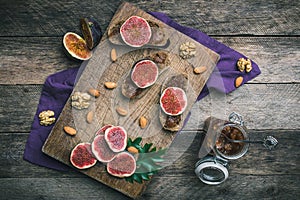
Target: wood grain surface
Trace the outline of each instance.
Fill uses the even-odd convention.
[[[266,135],[274,135],[279,141],[279,145],[274,151],[268,152],[261,146],[251,146],[245,157],[230,163],[229,179],[223,184],[213,187],[201,183],[194,174],[194,165],[197,160],[198,145],[204,133],[201,124],[212,113],[218,113],[217,110],[209,110],[212,100],[209,96],[193,106],[191,119],[185,129],[193,143],[182,149],[178,149],[179,158],[168,167],[163,169],[153,179],[140,199],[296,199],[300,196],[299,183],[300,172],[299,163],[299,70],[300,46],[299,1],[285,0],[255,1],[205,1],[199,0],[191,1],[177,0],[170,1],[164,0],[146,1],[128,0],[145,11],[159,11],[165,13],[178,23],[203,31],[212,37],[253,59],[260,67],[262,74],[240,88],[220,99],[225,105],[215,101],[220,114],[225,117],[232,111],[237,111],[243,115],[253,138],[260,138]],[[0,115],[0,185],[0,199],[86,199],[90,198],[105,199],[130,199],[122,194],[74,170],[61,172],[34,165],[23,160],[23,152],[38,102],[43,83],[50,74],[66,69],[79,66],[81,64],[70,60],[63,54],[62,37],[67,30],[80,33],[79,18],[93,15],[100,23],[102,30],[106,29],[121,1],[94,0],[65,2],[61,1],[34,0],[0,1]]]

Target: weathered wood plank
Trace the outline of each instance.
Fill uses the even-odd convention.
[[[212,187],[204,184],[194,175],[194,165],[197,159],[198,144],[203,133],[197,133],[194,141],[186,150],[177,149],[181,156],[171,165],[161,170],[153,179],[141,199],[172,199],[180,197],[184,199],[192,199],[205,198],[222,199],[227,198],[234,199],[249,198],[253,197],[253,190],[261,198],[272,199],[275,195],[277,199],[296,199],[299,193],[298,186],[300,183],[299,175],[299,159],[300,155],[298,149],[300,140],[298,136],[299,131],[271,131],[261,132],[251,132],[251,136],[259,138],[269,134],[274,135],[279,141],[278,147],[272,151],[267,150],[261,146],[251,146],[249,151],[243,158],[231,162],[229,173],[230,173],[229,179],[221,185]],[[9,133],[0,135],[1,144],[0,181],[1,186],[0,189],[1,199],[10,199],[10,197],[26,199],[34,199],[38,198],[55,199],[69,198],[80,199],[94,198],[107,199],[115,198],[122,199],[128,198],[100,183],[75,172],[59,172],[36,166],[26,163],[22,159],[22,151],[24,145],[26,134]],[[191,132],[187,132],[183,134],[194,134]],[[285,190],[281,189],[283,184]]]
[[[263,35],[299,35],[299,1],[286,0],[262,2],[258,0],[245,2],[241,0],[235,1],[226,1],[220,0],[211,2],[199,0],[195,1],[175,0],[177,1],[161,0],[157,0],[150,2],[146,0],[127,0],[145,11],[159,11],[168,14],[171,18],[184,25],[200,29],[204,32],[215,35],[236,35],[240,34]],[[28,1],[1,1],[0,5],[1,9],[0,16],[0,36],[53,36],[62,35],[68,31],[79,31],[78,25],[80,17],[93,16],[101,23],[101,28],[105,29],[114,13],[122,1],[108,1],[104,0],[98,1],[92,0],[84,1],[60,2],[33,0]]]
[[[264,130],[271,129],[299,129],[299,123],[300,119],[299,112],[299,93],[300,89],[299,84],[246,84],[235,91],[225,96],[225,95],[214,92],[194,105],[192,109],[192,116],[184,129],[191,130],[202,129],[204,120],[211,115],[226,119],[229,114],[233,111],[238,112],[243,115],[249,129],[260,129]],[[0,132],[29,132],[38,103],[42,87],[41,85],[0,85],[0,91],[1,95],[0,102],[0,122],[1,120]]]
[[[63,52],[62,42],[61,44],[62,37],[18,37],[14,38],[4,37],[0,39],[0,57],[1,61],[0,68],[0,84],[42,84],[47,76],[61,70],[79,66],[80,63],[69,60]],[[256,62],[259,66],[262,72],[260,76],[256,77],[252,82],[259,83],[288,83],[295,82],[299,83],[300,79],[299,75],[300,73],[299,61],[300,53],[300,39],[295,37],[218,37],[215,38],[221,42],[242,53]]]
[[[288,130],[284,131],[276,130],[256,131],[250,130],[249,136],[253,139],[259,139],[264,137],[267,135],[272,135],[278,139],[279,143],[277,147],[274,150],[270,151],[261,145],[251,145],[247,154],[243,158],[230,162],[230,175],[253,175],[255,176],[290,175],[300,176],[299,165],[300,154],[298,150],[300,142],[299,131]],[[62,172],[48,169],[44,167],[40,167],[23,160],[23,154],[28,133],[2,133],[0,136],[1,142],[0,149],[1,153],[0,162],[0,178],[33,178],[37,177],[50,178],[81,178],[86,176],[71,169],[67,172]],[[204,131],[185,131],[173,142],[176,148],[172,148],[172,152],[169,157],[171,159],[167,166],[160,171],[158,177],[181,177],[185,175],[188,177],[194,177],[194,165],[198,160],[198,152],[200,148],[200,144],[203,137]],[[166,184],[166,180],[163,184]]]
[[[284,199],[297,200],[300,194],[299,189],[300,179],[295,179],[294,175],[274,176],[258,176],[248,175],[240,176],[232,175],[229,181],[217,186],[210,186],[202,184],[196,177],[188,177],[185,175],[174,177],[167,177],[163,176],[155,178],[143,195],[139,199],[163,200],[168,199],[218,199],[230,199],[234,200],[245,199],[252,199],[256,198],[269,200],[274,199]],[[9,178],[5,179],[0,179],[0,185],[1,199],[5,200],[18,199],[26,200],[39,199],[73,199],[77,200],[86,199],[118,199],[123,200],[130,199],[114,190],[87,178]]]
[[[246,84],[227,95],[221,94],[214,91],[211,92],[210,96],[196,103],[192,111],[192,115],[185,129],[192,129],[196,127],[203,128],[203,120],[211,115],[223,119],[227,119],[230,113],[234,111],[242,115],[248,128],[253,129],[299,129],[300,111],[299,103],[300,101],[300,89],[299,84]]]

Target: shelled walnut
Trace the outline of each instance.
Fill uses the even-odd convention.
[[[239,71],[243,72],[245,69],[247,73],[251,71],[252,69],[252,64],[250,59],[240,58],[237,62],[237,66],[239,70]]]
[[[48,110],[44,111],[42,111],[39,115],[40,125],[46,126],[50,125],[54,123],[56,119],[54,116],[55,115],[54,111]]]
[[[72,102],[71,103],[72,107],[73,107],[80,110],[83,109],[85,109],[89,107],[90,103],[89,100],[90,102],[91,97],[88,93],[80,92],[74,92],[74,93],[71,97]]]
[[[196,54],[196,45],[192,42],[186,42],[182,44],[181,45],[179,49],[180,51],[179,50],[179,54],[183,59],[187,59],[195,56]]]

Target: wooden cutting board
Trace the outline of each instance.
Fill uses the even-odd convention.
[[[159,99],[162,85],[167,77],[178,74],[186,74],[188,77],[188,82],[189,88],[187,92],[188,102],[187,110],[183,114],[183,119],[185,119],[188,113],[216,65],[219,55],[188,37],[165,24],[143,11],[135,7],[128,3],[123,3],[117,11],[101,41],[93,53],[93,57],[88,61],[82,64],[83,71],[78,79],[73,92],[86,92],[91,88],[97,88],[101,93],[100,97],[91,99],[90,105],[87,109],[77,110],[71,106],[71,98],[68,99],[65,106],[42,149],[44,153],[70,166],[72,166],[69,160],[71,150],[80,142],[92,142],[97,130],[106,124],[110,124],[123,126],[127,130],[128,136],[132,139],[139,137],[143,137],[142,144],[151,143],[157,148],[165,148],[169,147],[177,133],[164,130],[158,118],[160,109],[159,106]],[[151,58],[160,52],[165,53],[168,57],[168,62],[159,65],[159,77],[155,84],[145,91],[139,98],[131,100],[124,97],[121,93],[122,84],[129,74],[132,67],[137,61],[146,58]],[[112,39],[112,33],[119,23],[124,21],[132,15],[136,15],[144,18],[148,21],[155,24],[162,33],[164,38],[158,42],[152,42],[151,44],[141,48],[132,48],[125,45],[116,37]],[[145,189],[149,181],[145,181],[141,184],[136,182],[130,183],[123,179],[114,177],[107,173],[104,164],[98,162],[96,165],[89,169],[79,171],[133,198],[140,196]],[[193,42],[196,46],[196,56],[189,59],[182,59],[179,55],[179,46],[185,42]],[[145,116],[149,121],[149,125],[144,129],[140,129],[138,120],[141,116]],[[74,136],[67,135],[63,129],[64,125],[74,127],[78,133]],[[118,87],[112,90],[105,89],[104,83],[108,81],[118,83]],[[117,114],[116,109],[119,105],[124,108],[129,112],[126,116],[121,116]],[[207,70],[201,74],[197,74],[193,73],[193,67],[206,66]],[[112,48],[116,49],[118,57],[115,62],[111,62],[110,53]],[[86,116],[89,111],[94,112],[94,117],[92,123],[87,123]]]

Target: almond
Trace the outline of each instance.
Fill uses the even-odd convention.
[[[206,71],[207,69],[207,67],[205,66],[202,66],[194,68],[194,73],[196,74],[200,74]]]
[[[131,146],[127,148],[127,151],[131,153],[135,154],[139,152],[138,149],[133,146]]]
[[[111,89],[113,89],[117,87],[117,84],[114,82],[105,82],[104,84],[106,88]]]
[[[243,81],[243,77],[241,76],[240,76],[236,78],[235,81],[235,87],[237,88],[241,85]]]
[[[100,96],[100,91],[96,89],[92,88],[88,90],[88,92],[90,95],[95,97],[96,98]]]
[[[93,120],[93,114],[94,116],[93,111],[89,111],[87,114],[86,119],[89,124],[91,124]]]
[[[128,113],[126,109],[125,111],[125,109],[121,107],[117,107],[116,110],[118,114],[122,116],[126,116]]]
[[[143,115],[141,118],[140,116],[139,123],[140,127],[143,129],[147,126],[148,122],[148,121]]]
[[[64,126],[64,128],[63,128],[66,133],[73,136],[74,135],[76,135],[77,131],[73,128],[69,126]]]
[[[114,63],[117,59],[117,54],[116,49],[113,48],[111,51],[111,59]]]

